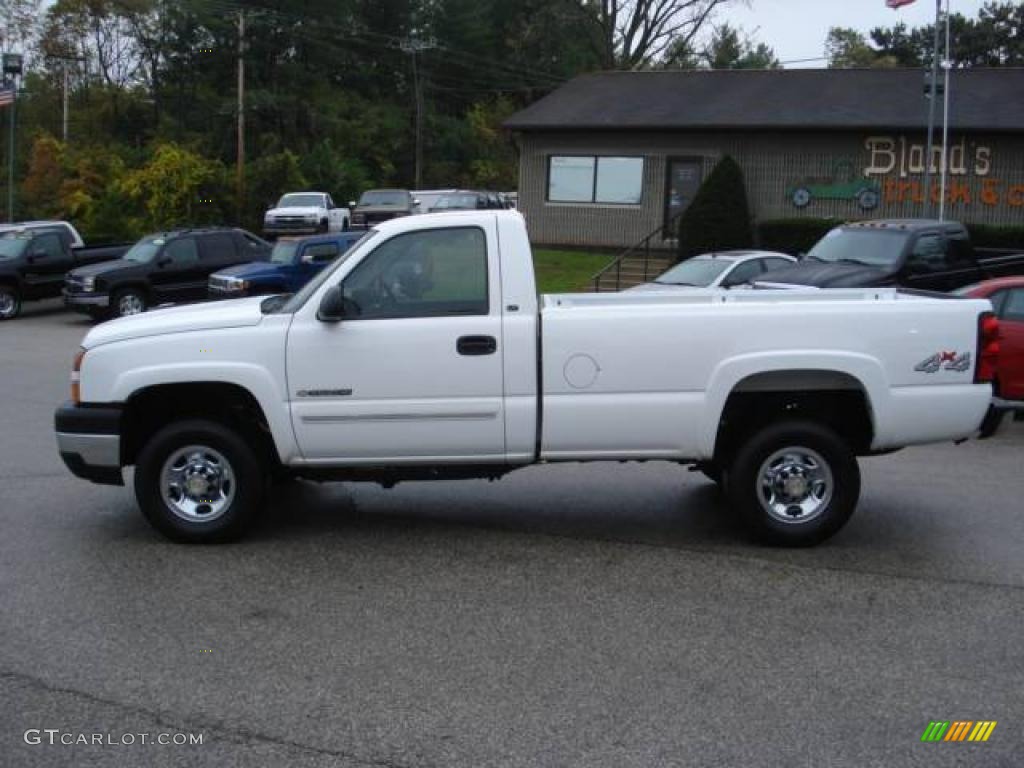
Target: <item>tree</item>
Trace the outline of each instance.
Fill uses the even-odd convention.
[[[825,45],[829,68],[849,68],[892,67],[897,66],[898,61],[892,56],[881,53],[870,45],[863,34],[856,30],[851,28],[832,27],[829,31]]]
[[[22,202],[42,218],[63,218],[60,197],[61,188],[64,181],[64,171],[62,165],[63,148],[59,142],[51,136],[44,134],[36,138],[31,149],[27,172],[22,185]]]
[[[683,260],[701,253],[723,250],[752,247],[753,243],[752,221],[742,171],[734,159],[726,154],[718,163],[701,186],[691,204],[681,216],[678,224],[679,258]]]
[[[666,57],[666,67],[687,69],[705,67],[712,69],[776,69],[782,67],[771,47],[764,43],[755,41],[741,30],[726,23],[715,28],[711,38],[703,50],[696,52],[683,41],[678,41],[672,47]]]
[[[171,143],[158,145],[149,163],[125,176],[121,186],[128,197],[142,205],[145,228],[152,230],[204,222],[202,220],[219,218],[208,206],[210,200],[216,207],[226,207],[226,170],[220,162],[208,160],[185,148]]]
[[[602,67],[609,69],[640,69],[657,64],[672,47],[690,47],[713,17],[716,11],[732,0],[604,0],[599,4],[590,0],[571,0],[579,8],[584,24],[590,28],[590,42]]]

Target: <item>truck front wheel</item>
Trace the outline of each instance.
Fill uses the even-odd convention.
[[[170,424],[157,432],[146,444],[138,456],[135,474],[135,492],[138,503],[146,519],[169,539],[186,543],[214,543],[239,538],[253,522],[262,505],[265,481],[257,454],[232,430],[217,422],[197,419]]]
[[[733,508],[739,512],[751,533],[765,543],[794,547],[814,545],[831,537],[845,525],[855,509],[860,494],[860,474],[856,456],[848,444],[832,429],[813,422],[793,420],[771,424],[754,433],[736,453],[729,471],[728,495]]]
[[[21,297],[16,287],[7,285],[0,285],[0,321],[12,319],[16,317],[20,313],[21,307]]]

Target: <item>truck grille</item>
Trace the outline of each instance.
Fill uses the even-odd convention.
[[[227,291],[229,286],[229,282],[226,278],[213,275],[208,279],[208,288],[212,290],[223,291]]]
[[[81,278],[76,276],[70,276],[70,275],[65,278],[65,283],[66,287],[69,292],[82,292],[83,282]]]

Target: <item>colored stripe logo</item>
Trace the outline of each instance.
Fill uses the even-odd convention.
[[[965,741],[974,742],[983,742],[988,741],[998,721],[930,721],[921,737],[921,742],[961,742]]]

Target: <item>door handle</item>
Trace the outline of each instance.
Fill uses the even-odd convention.
[[[456,346],[457,351],[460,355],[473,356],[489,355],[496,352],[497,344],[495,337],[483,335],[475,336],[465,336],[458,338]]]

